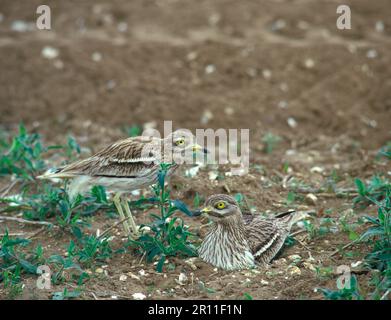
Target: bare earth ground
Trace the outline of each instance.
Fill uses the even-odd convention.
[[[207,167],[194,179],[184,177],[184,167],[172,181],[173,197],[191,204],[196,193],[204,198],[213,193],[243,193],[260,212],[285,210],[288,191],[283,185],[285,162],[289,163],[290,175],[316,188],[324,184],[333,172],[339,177],[338,187],[353,187],[353,177],[367,178],[378,172],[390,172],[386,163],[373,161],[377,150],[390,139],[391,109],[391,3],[387,0],[367,0],[343,1],[352,8],[352,30],[341,31],[335,28],[337,0],[236,1],[232,0],[198,1],[182,0],[114,1],[46,1],[52,8],[53,31],[14,32],[10,27],[14,20],[34,21],[36,8],[42,1],[1,0],[0,11],[4,17],[0,25],[0,126],[13,131],[22,120],[29,129],[42,133],[48,143],[64,143],[66,135],[72,134],[82,146],[94,150],[125,135],[122,127],[153,122],[162,130],[163,120],[172,120],[175,128],[249,128],[251,136],[251,172],[244,177],[232,176],[214,182],[209,179]],[[181,259],[170,259],[174,269],[158,275],[153,265],[140,264],[140,258],[129,254],[116,256],[97,274],[86,285],[82,298],[131,298],[133,293],[142,292],[152,299],[232,299],[241,299],[246,292],[255,299],[318,299],[323,296],[313,289],[317,287],[335,288],[335,276],[328,279],[319,278],[306,264],[299,263],[300,274],[292,274],[288,256],[298,253],[306,263],[322,267],[344,265],[360,260],[367,251],[365,246],[356,247],[357,256],[327,256],[338,247],[349,242],[348,235],[340,230],[310,240],[305,233],[297,237],[301,242],[283,252],[281,258],[267,270],[222,272],[198,261],[196,271]],[[334,194],[319,195],[316,203],[298,203],[299,208],[316,210],[318,219],[327,216],[337,219],[351,208],[351,198],[337,198]],[[63,252],[70,238],[67,234],[43,233],[33,241],[43,244],[46,254]],[[35,278],[28,278],[22,298],[48,299],[54,291],[62,291],[62,285],[47,291],[35,289]],[[272,154],[264,153],[261,138],[267,131],[284,138]],[[107,229],[113,222],[102,213],[92,220],[91,232]],[[46,46],[57,48],[60,56],[51,60],[45,59],[40,52]],[[7,223],[11,232],[36,230],[36,228]],[[202,219],[185,219],[195,233]],[[176,282],[181,271],[190,279],[184,287]],[[123,241],[120,228],[114,240],[114,247]],[[365,292],[366,274],[359,274],[358,278]],[[136,214],[138,223],[149,219],[147,214]],[[384,22],[384,31],[375,30],[378,21]],[[288,118],[296,119],[297,127],[288,126]],[[323,168],[323,172],[310,172],[313,167]],[[124,274],[128,276],[126,282],[118,279]],[[230,168],[221,167],[222,174]],[[138,274],[142,268],[147,275]]]

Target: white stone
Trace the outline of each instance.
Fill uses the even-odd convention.
[[[378,52],[374,49],[371,49],[367,51],[367,58],[372,59],[376,58],[378,56]]]
[[[117,29],[120,32],[126,32],[128,29],[128,24],[125,22],[120,22],[119,24],[118,22]]]
[[[134,293],[132,296],[134,300],[144,300],[146,297],[147,296],[142,293]]]
[[[306,195],[305,198],[305,199],[308,204],[315,205],[317,203],[318,199],[314,194],[310,193]]]
[[[289,256],[288,255],[288,259],[291,261],[300,261],[302,259],[300,255],[294,254]]]
[[[185,176],[193,178],[192,177],[198,176],[197,175],[200,169],[200,166],[195,166],[185,171]]]
[[[267,69],[263,69],[265,70],[262,70],[262,74],[264,78],[268,80],[269,79],[271,78],[272,74],[273,73],[269,70]]]
[[[216,69],[215,65],[211,64],[209,66],[208,64],[205,68],[205,72],[206,74],[210,74],[216,71]]]
[[[50,46],[46,46],[42,49],[41,53],[44,58],[49,59],[54,59],[58,57],[59,55],[59,50],[53,47]]]
[[[102,55],[100,52],[94,52],[91,56],[92,60],[95,62],[99,62],[101,61],[103,56]]]
[[[11,30],[14,31],[19,32],[23,32],[32,31],[34,28],[34,24],[25,22],[26,21],[19,20],[15,20],[17,21],[13,21],[11,25]]]
[[[312,173],[323,173],[324,169],[324,168],[317,166],[315,166],[311,168],[310,171]]]
[[[377,21],[375,25],[375,30],[378,32],[384,32],[385,28],[384,22],[382,21]]]
[[[289,117],[287,120],[288,125],[292,128],[296,128],[298,125],[297,121],[292,117]]]
[[[213,180],[212,181],[217,179],[218,175],[218,173],[214,171],[210,171],[209,173],[208,171],[209,180]]]
[[[182,273],[180,273],[178,279],[178,283],[181,285],[185,285],[187,283],[188,277],[187,278],[186,274]]]
[[[310,69],[314,67],[315,65],[315,63],[313,59],[309,58],[310,59],[306,59],[304,64],[306,68],[309,68]]]
[[[213,113],[209,110],[204,110],[203,114],[202,114],[200,122],[202,123],[200,124],[206,124],[211,120],[212,120],[214,116],[213,117]]]
[[[301,271],[299,267],[295,266],[290,266],[288,269],[289,273],[292,275],[301,275]]]

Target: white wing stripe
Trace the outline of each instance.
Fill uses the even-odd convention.
[[[112,158],[109,160],[110,162],[123,163],[130,163],[147,162],[152,162],[156,161],[156,158],[152,157],[154,158],[150,157],[151,158],[143,157],[145,158],[141,158],[125,159],[120,159]]]
[[[272,238],[266,245],[256,252],[254,256],[256,257],[261,255],[262,254],[268,249],[270,248],[279,235],[277,232]]]

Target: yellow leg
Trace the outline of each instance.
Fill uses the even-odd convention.
[[[136,224],[129,207],[128,201],[125,199],[123,199],[122,202],[123,207],[125,208],[125,212],[129,222],[130,226],[132,230],[132,234],[135,239],[139,238],[141,235]]]
[[[121,203],[120,194],[116,194],[113,199],[113,201],[116,207],[120,217],[121,221],[123,221],[123,226],[127,237],[131,235],[131,231],[128,223],[128,219],[129,218],[125,217]]]

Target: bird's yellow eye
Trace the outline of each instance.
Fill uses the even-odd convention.
[[[225,206],[226,206],[224,202],[218,202],[215,207],[218,209],[220,209],[220,210],[225,208]]]
[[[180,139],[175,142],[176,146],[179,146],[184,144],[185,142],[185,140],[184,139]]]

